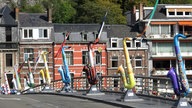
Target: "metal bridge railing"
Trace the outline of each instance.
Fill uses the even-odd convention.
[[[178,98],[174,93],[171,81],[169,78],[152,77],[136,76],[135,77],[136,81],[136,85],[133,89],[133,91],[137,94],[152,96],[164,98],[169,99],[176,99]],[[121,77],[120,75],[116,75],[114,76],[100,76],[99,79],[100,79],[97,84],[96,86],[100,91],[107,92],[124,93],[126,90],[123,85],[123,82],[121,81]],[[71,87],[73,90],[80,91],[85,91],[89,89],[90,88],[90,84],[88,82],[86,77],[74,77],[73,79],[72,77]],[[62,81],[63,80],[54,80],[56,81],[52,81],[50,86],[56,91],[62,88],[64,85]],[[37,92],[41,91],[42,87],[42,85],[38,85],[40,86],[36,86],[35,89]],[[190,93],[187,97],[189,101],[192,101],[192,96]],[[189,86],[192,87],[192,80],[189,80]]]

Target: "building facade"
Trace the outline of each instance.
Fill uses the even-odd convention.
[[[181,4],[177,5],[163,4],[159,4],[152,20],[151,21],[150,26],[147,30],[145,34],[148,40],[150,46],[148,56],[149,54],[149,71],[155,71],[155,75],[160,76],[166,76],[170,68],[170,67],[174,67],[178,69],[178,65],[175,52],[174,50],[174,46],[173,39],[175,35],[180,34],[188,35],[191,34],[192,28],[192,14],[191,16],[192,5],[183,5]],[[188,77],[192,74],[191,64],[190,62],[192,59],[191,52],[192,54],[192,41],[191,37],[186,39],[180,39],[180,45],[181,53]],[[147,18],[142,21],[143,23],[147,24],[149,17],[146,17]]]
[[[126,42],[126,46],[128,50],[129,56],[133,70],[133,72],[135,75],[148,76],[148,66],[147,61],[148,63],[147,48],[148,48],[144,40],[141,38],[140,37],[136,38],[137,36],[137,31],[133,29],[133,27],[125,25],[106,25],[105,30],[106,31],[107,31],[108,38],[107,49],[107,62],[108,60],[107,67],[108,75],[116,75],[118,67],[121,65],[125,68],[125,72],[128,72],[126,60],[123,47],[123,39],[128,37],[132,39],[133,40],[127,41]]]
[[[19,34],[19,53],[18,58],[19,56],[19,67],[24,61],[24,67],[23,65],[22,70],[20,73],[21,82],[23,85],[24,81],[24,76],[29,72],[28,67],[27,59],[30,58],[29,60],[32,68],[32,70],[34,77],[35,84],[41,84],[41,81],[42,79],[40,75],[40,70],[44,68],[45,68],[45,62],[44,62],[42,57],[39,58],[40,59],[35,70],[35,66],[37,62],[37,60],[41,52],[42,51],[50,52],[46,55],[46,58],[49,71],[50,77],[51,75],[51,80],[53,80],[54,73],[53,72],[53,38],[54,40],[53,31],[53,27],[51,19],[51,11],[49,10],[48,9],[47,13],[25,13],[19,12],[15,14],[18,14],[19,26],[18,24]]]
[[[85,72],[82,71],[84,66],[87,64],[88,64],[88,46],[90,42],[94,42],[98,34],[98,31],[100,27],[100,25],[94,24],[54,24],[55,40],[54,50],[56,56],[56,54],[61,46],[61,44],[64,40],[65,37],[64,36],[69,32],[70,32],[69,36],[66,41],[65,45],[71,47],[70,49],[66,49],[65,54],[66,52],[67,57],[67,61],[69,68],[69,70],[72,76],[77,77],[85,76]],[[101,36],[99,43],[95,44],[92,45],[93,57],[96,70],[97,74],[102,75],[107,75],[106,68],[107,59],[106,58],[106,46],[107,36],[106,32],[102,31]],[[59,56],[55,58],[55,79],[61,79],[60,75],[58,72],[58,70],[59,66],[63,65],[62,56],[61,51],[59,55]]]
[[[4,73],[5,71],[7,74],[7,78],[10,85],[10,88],[13,88],[12,80],[14,72],[14,67],[17,63],[18,64],[18,30],[17,25],[18,27],[18,23],[15,19],[15,17],[13,13],[12,15],[12,11],[6,4],[0,11],[0,72],[1,78],[0,83],[1,85],[4,84],[5,80]]]

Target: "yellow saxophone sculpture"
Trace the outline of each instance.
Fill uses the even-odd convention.
[[[127,69],[128,78],[127,77],[125,71],[126,70],[124,70],[122,65],[119,66],[118,69],[117,73],[120,73],[123,81],[124,87],[128,89],[132,89],[136,84],[134,75],[132,65],[131,64],[129,55],[126,43],[126,41],[130,41],[133,39],[129,38],[124,38],[123,43],[124,52],[126,61],[127,68],[128,70]],[[128,79],[130,80],[128,82],[127,78]]]
[[[45,68],[41,69],[40,72],[41,76],[43,80],[43,83],[45,83],[49,85],[51,83],[51,79],[50,76],[47,62],[46,57],[46,55],[50,53],[51,52],[42,51],[41,53],[41,57],[42,57],[44,62]]]

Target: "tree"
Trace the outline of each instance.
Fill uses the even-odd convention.
[[[100,23],[106,11],[107,13],[108,11],[108,14],[106,23],[113,24],[125,24],[126,22],[126,17],[122,15],[122,9],[121,11],[120,6],[121,5],[110,2],[110,0],[82,0],[87,2],[82,3],[81,1],[82,4],[77,4],[80,5],[77,9],[78,13],[76,17],[76,22],[79,23]]]
[[[73,16],[76,14],[76,11],[72,6],[71,2],[68,0],[57,0],[57,1],[53,3],[53,22],[60,23],[70,23],[68,22],[72,21]]]
[[[53,22],[56,23],[68,23],[72,22],[75,15],[76,15],[76,11],[75,8],[72,7],[75,6],[76,3],[71,1],[72,0],[43,0],[43,2],[42,3],[45,8],[52,8],[53,13],[52,18],[53,16]]]

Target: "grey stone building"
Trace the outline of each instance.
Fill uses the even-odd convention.
[[[4,79],[4,72],[7,72],[8,81],[10,84],[10,88],[13,88],[12,80],[14,71],[14,65],[18,64],[18,29],[17,27],[18,23],[15,19],[15,15],[11,9],[6,5],[0,10],[0,70],[1,80],[1,84],[3,84],[5,80]]]

